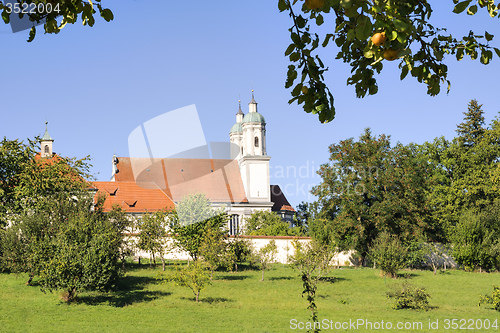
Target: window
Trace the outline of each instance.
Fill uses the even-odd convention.
[[[49,147],[50,146],[46,145],[44,147],[44,154],[47,155],[49,154]]]
[[[258,137],[255,137],[254,143],[255,147],[259,147],[259,141]]]
[[[230,216],[232,217],[231,218],[229,222],[229,234],[231,235],[235,235],[238,233],[239,223],[239,215],[235,214],[234,214]]]

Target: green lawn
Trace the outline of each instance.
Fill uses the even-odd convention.
[[[25,285],[27,277],[10,274],[0,274],[0,332],[268,332],[298,332],[306,329],[291,329],[291,320],[296,319],[296,323],[308,321],[309,313],[306,300],[301,297],[302,286],[297,271],[277,263],[272,270],[266,272],[264,283],[260,281],[261,272],[248,269],[237,273],[216,272],[213,284],[200,294],[201,302],[195,304],[193,295],[189,289],[176,286],[172,283],[163,283],[156,279],[162,268],[153,269],[131,265],[121,285],[121,291],[107,294],[93,293],[80,293],[78,303],[67,305],[61,302],[58,293],[42,293],[38,287]],[[327,320],[333,323],[370,321],[374,330],[366,329],[366,323],[349,331],[377,332],[384,331],[375,327],[383,320],[385,326],[389,321],[395,330],[398,322],[422,322],[422,329],[407,329],[398,331],[412,332],[445,331],[446,319],[470,320],[489,319],[491,323],[500,318],[500,313],[493,310],[492,306],[477,306],[480,294],[491,294],[493,284],[500,284],[498,273],[483,274],[458,271],[448,271],[434,276],[430,271],[400,271],[409,276],[410,283],[420,286],[425,286],[432,297],[430,301],[432,309],[426,312],[391,309],[391,301],[385,297],[389,285],[402,282],[404,278],[393,280],[380,277],[378,270],[365,268],[332,270],[330,275],[335,277],[335,282],[321,282],[318,288],[317,301],[320,320]],[[429,321],[436,322],[440,325],[438,330],[429,330]],[[491,328],[487,330],[466,329],[469,332],[500,331],[500,329]],[[323,328],[322,332],[346,330],[327,329]],[[170,271],[173,266],[166,266]]]

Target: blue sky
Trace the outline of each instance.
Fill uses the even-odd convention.
[[[229,141],[228,133],[235,120],[239,97],[246,114],[253,87],[260,114],[265,116],[267,123],[267,147],[271,160],[271,183],[281,185],[293,207],[301,202],[314,200],[307,189],[321,180],[313,172],[319,165],[328,161],[328,145],[350,137],[359,137],[365,127],[371,127],[374,134],[390,134],[394,143],[421,143],[442,135],[450,139],[467,108],[467,103],[475,97],[482,105],[489,123],[500,111],[498,99],[500,88],[497,83],[500,70],[500,59],[496,58],[487,66],[467,60],[449,62],[449,78],[452,82],[452,90],[437,97],[427,97],[425,86],[410,78],[400,81],[396,62],[385,63],[384,72],[378,77],[379,94],[362,99],[356,99],[354,88],[345,84],[350,67],[334,59],[337,51],[333,45],[321,53],[330,69],[326,79],[335,97],[336,119],[328,124],[320,124],[316,117],[302,111],[301,107],[288,104],[289,92],[284,86],[288,61],[283,52],[290,42],[287,30],[291,24],[289,17],[277,10],[277,1],[261,0],[252,1],[182,2],[143,0],[108,0],[103,3],[114,11],[115,19],[110,24],[99,18],[93,28],[83,27],[80,23],[65,27],[59,35],[43,35],[40,28],[34,43],[26,43],[27,32],[10,33],[7,26],[0,27],[2,65],[0,87],[1,106],[0,137],[27,139],[43,133],[45,120],[49,120],[49,131],[54,140],[54,151],[64,156],[77,157],[92,156],[92,171],[98,180],[109,180],[112,155],[128,156],[127,138],[132,130],[149,119],[178,108],[195,103],[207,142]],[[489,19],[485,13],[479,13],[474,17],[452,14],[453,1],[437,1],[433,21],[436,26],[447,26],[450,33],[467,34],[470,28],[498,35],[498,19]]]

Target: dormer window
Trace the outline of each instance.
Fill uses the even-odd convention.
[[[254,143],[255,147],[259,147],[259,141],[258,137],[255,137]]]

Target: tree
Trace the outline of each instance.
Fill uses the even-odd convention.
[[[270,268],[270,264],[273,263],[278,252],[277,246],[273,238],[266,246],[258,250],[253,250],[252,256],[254,261],[258,263],[262,272],[262,276],[261,281],[264,281],[264,272]]]
[[[304,244],[297,240],[292,241],[294,249],[294,254],[288,258],[293,267],[299,270],[303,284],[302,298],[306,295],[308,303],[308,307],[311,311],[311,322],[318,322],[317,305],[316,307],[315,296],[317,290],[317,286],[322,277],[324,277],[328,272],[329,265],[334,254],[329,247],[314,241]]]
[[[199,251],[201,257],[208,265],[211,272],[210,279],[212,279],[214,270],[221,266],[230,269],[235,259],[232,257],[236,254],[231,251],[232,249],[227,241],[227,235],[219,228],[212,228],[207,225]]]
[[[462,215],[458,223],[454,228],[451,238],[453,246],[453,258],[467,270],[474,270],[478,268],[481,270],[492,270],[500,266],[500,224],[499,215],[500,209],[498,205],[491,207],[486,211],[479,213],[473,211],[469,211]]]
[[[51,158],[42,158],[37,153],[38,149],[37,145],[38,137],[25,143],[18,140],[9,140],[5,138],[0,143],[0,217],[4,225],[12,216],[30,209],[36,209],[40,198],[62,192],[68,192],[78,193],[87,191],[90,185],[86,180],[91,178],[89,171],[90,165],[88,156],[82,159],[70,158],[56,155]]]
[[[153,213],[146,213],[137,223],[139,229],[137,247],[142,250],[146,251],[150,253],[150,265],[156,265],[155,255],[159,254],[162,264],[162,269],[165,270],[165,253],[169,250],[169,245],[167,237],[168,217],[170,213],[163,210],[159,210]]]
[[[275,236],[297,236],[301,234],[299,227],[290,227],[289,223],[283,221],[279,215],[273,212],[265,211],[256,211],[245,221],[244,234],[248,235]]]
[[[120,253],[119,255],[122,262],[122,269],[125,269],[125,263],[126,257],[132,256],[135,241],[131,236],[131,232],[134,225],[134,218],[127,215],[127,214],[119,205],[113,204],[111,211],[107,213],[108,218],[115,226],[119,232],[121,236]]]
[[[293,23],[290,29],[291,44],[287,48],[284,55],[290,58],[285,86],[292,89],[290,103],[296,102],[303,105],[304,110],[309,113],[317,114],[321,122],[329,122],[335,118],[334,98],[324,81],[324,77],[327,67],[318,55],[317,49],[321,46],[325,48],[333,41],[339,49],[335,58],[349,64],[352,74],[347,80],[347,85],[354,85],[357,97],[363,97],[377,93],[378,89],[375,73],[379,74],[383,69],[384,60],[389,61],[399,59],[400,77],[402,81],[409,73],[420,82],[427,85],[427,93],[432,96],[439,94],[442,83],[447,83],[449,92],[450,83],[447,79],[448,69],[444,58],[450,54],[461,60],[465,55],[486,65],[493,57],[493,50],[500,57],[500,50],[489,45],[494,36],[487,32],[483,35],[477,35],[471,30],[467,36],[458,39],[447,33],[445,28],[436,27],[430,23],[433,9],[430,3],[425,0],[398,1],[394,0],[329,0],[310,2],[279,0],[278,7],[280,11],[288,13]],[[493,0],[466,1],[452,0],[455,5],[453,12],[459,14],[465,12],[471,16],[480,11],[487,11],[491,17],[499,16],[499,5],[495,5]],[[378,33],[383,34],[382,41],[373,41],[371,37]]]
[[[197,260],[181,269],[177,271],[177,272],[173,279],[179,286],[187,287],[192,290],[195,297],[195,301],[199,303],[199,295],[202,290],[206,288],[206,286],[211,284],[211,279],[207,271],[208,267],[207,263],[201,260]]]
[[[314,231],[313,235],[319,234],[323,237],[332,237],[336,247],[341,251],[353,249],[359,252],[362,264],[373,242],[381,232],[386,231],[392,234],[399,234],[404,244],[425,236],[432,236],[434,229],[426,202],[429,183],[427,164],[417,155],[417,147],[413,145],[404,146],[400,144],[391,149],[389,137],[382,135],[377,138],[372,135],[368,128],[357,143],[351,138],[330,146],[330,164],[323,164],[318,172],[323,181],[312,190],[318,198],[321,212],[317,223],[321,223],[323,227],[313,228],[322,232]]]
[[[188,253],[196,261],[200,255],[200,248],[207,230],[220,230],[221,234],[223,233],[223,228],[227,223],[229,217],[225,212],[216,210],[212,208],[207,198],[202,194],[195,194],[184,197],[177,205],[175,211],[169,216],[170,228],[173,232],[172,236],[175,241],[177,246]]]
[[[44,210],[26,212],[14,225],[7,229],[7,236],[3,245],[4,251],[4,258],[13,272],[26,272],[37,279],[38,284],[44,289],[52,290],[57,289],[65,290],[64,299],[69,302],[74,300],[77,292],[84,290],[97,290],[102,291],[111,289],[121,274],[118,262],[121,239],[121,233],[102,211],[102,199],[94,209],[94,199],[87,196],[67,195],[63,192],[57,196],[43,198]]]
[[[468,109],[464,114],[464,121],[457,126],[457,136],[451,142],[441,138],[435,139],[433,143],[426,143],[420,146],[422,156],[428,163],[433,181],[433,185],[429,192],[429,199],[433,212],[433,218],[440,224],[442,229],[449,234],[452,227],[457,224],[460,216],[467,210],[472,209],[478,212],[486,208],[499,198],[500,180],[498,162],[500,155],[500,124],[498,119],[493,120],[488,127],[484,127],[484,117],[482,108],[476,100],[472,100],[468,105]]]
[[[39,24],[44,22],[44,33],[58,34],[65,25],[69,23],[72,24],[76,23],[80,17],[83,24],[92,27],[95,23],[96,6],[101,17],[108,22],[113,20],[114,16],[111,10],[102,7],[101,0],[95,0],[91,1],[79,0],[62,1],[56,0],[17,0],[19,7],[13,7],[8,3],[0,4],[0,10],[2,10],[2,18],[6,25],[10,23],[12,15],[18,15],[20,19],[26,16],[34,24],[29,33],[29,37],[28,42],[34,41],[36,33],[35,24]],[[18,9],[27,8],[27,9],[40,8],[39,4],[44,4],[42,11],[38,10],[27,10],[23,11]],[[50,4],[50,10],[47,8]],[[60,16],[63,19],[59,20]],[[19,10],[18,14],[15,13]],[[36,7],[31,6],[36,5]]]
[[[397,278],[397,271],[405,266],[407,250],[396,235],[392,235],[386,232],[382,232],[375,240],[370,250],[370,256],[377,266],[383,271],[385,275],[388,275],[393,278]]]

